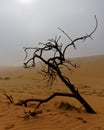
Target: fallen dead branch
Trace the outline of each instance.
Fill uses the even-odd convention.
[[[73,94],[63,93],[55,92],[57,93],[53,93],[52,95],[45,99],[30,99],[22,100],[15,104],[20,106],[23,105],[26,107],[27,107],[27,103],[30,102],[39,102],[39,103],[36,108],[39,108],[41,104],[45,103],[49,101],[55,97],[58,96],[64,96],[76,98],[75,97]]]

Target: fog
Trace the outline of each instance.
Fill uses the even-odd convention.
[[[67,56],[72,57],[80,57],[92,55],[104,54],[104,1],[102,0],[0,0],[0,66],[5,65],[11,65],[22,66],[25,55],[24,50],[23,52],[23,47],[31,47],[38,46],[38,43],[47,41],[47,39],[52,38],[53,38],[57,35],[61,35],[62,37],[61,42],[66,45],[69,41],[68,42],[66,38],[58,29],[58,27],[62,28],[72,39],[85,35],[93,30],[95,26],[95,22],[94,15],[96,15],[98,20],[98,27],[96,31],[93,36],[93,40],[89,39],[88,39],[84,42],[76,43],[77,50],[72,49],[74,48],[69,48],[68,53],[67,51]]]

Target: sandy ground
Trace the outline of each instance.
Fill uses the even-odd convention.
[[[60,80],[58,80],[54,83],[52,87],[47,87],[46,84],[45,80],[42,80],[42,76],[34,69],[26,69],[19,67],[0,67],[0,130],[104,130],[104,56],[97,56],[93,57],[79,58],[73,59],[73,62],[78,64],[81,66],[77,69],[72,69],[75,71],[71,74],[67,72],[69,71],[64,71],[64,75],[65,74],[69,77],[71,81],[79,90],[82,96],[84,97],[97,113],[95,114],[90,114],[86,113],[84,109],[79,102],[78,102],[74,99],[73,99],[66,97],[57,97],[47,103],[44,104],[40,106],[39,110],[42,110],[42,113],[28,119],[24,119],[25,112],[28,112],[29,110],[33,111],[35,108],[37,104],[35,102],[29,103],[27,108],[23,106],[17,106],[13,104],[10,104],[8,99],[3,95],[5,94],[10,95],[11,94],[16,104],[19,100],[30,98],[35,98],[44,99],[50,95],[54,92],[69,92],[69,90],[62,84]],[[73,107],[66,108],[65,104],[71,104]],[[64,105],[62,105],[63,102]],[[60,106],[61,103],[61,107]]]

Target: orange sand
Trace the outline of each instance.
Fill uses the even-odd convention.
[[[45,81],[40,79],[42,79],[42,76],[34,69],[27,69],[16,67],[0,67],[0,130],[104,130],[104,56],[96,56],[92,57],[80,58],[73,59],[74,64],[75,63],[80,64],[80,66],[78,69],[74,69],[74,72],[70,75],[67,70],[63,72],[69,77],[71,81],[79,90],[81,94],[88,102],[94,109],[97,113],[98,114],[89,114],[85,112],[83,107],[80,111],[81,105],[81,104],[74,99],[63,97],[57,97],[52,100],[49,102],[42,105],[41,105],[39,109],[42,110],[42,114],[39,114],[34,117],[24,120],[23,115],[24,117],[24,111],[29,111],[29,110],[33,111],[36,105],[36,103],[29,103],[27,108],[23,106],[17,106],[13,104],[8,103],[8,99],[3,95],[5,93],[12,96],[15,102],[15,103],[20,100],[22,99],[33,98],[45,98],[52,94],[54,92],[69,92],[69,90],[58,80],[54,83],[52,87],[46,87]],[[63,107],[59,109],[59,106],[62,101],[69,103],[74,106],[78,108],[77,110],[73,109],[67,109],[67,110]]]

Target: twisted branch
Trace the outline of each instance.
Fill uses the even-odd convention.
[[[75,64],[71,64],[73,63],[69,61],[66,61],[65,55],[66,49],[67,51],[68,47],[73,46],[76,50],[76,45],[74,44],[78,41],[84,40],[84,42],[87,38],[91,38],[92,40],[92,36],[95,32],[97,28],[98,24],[98,22],[96,17],[95,15],[95,20],[96,24],[94,29],[93,30],[90,34],[87,34],[81,37],[75,38],[77,39],[72,40],[67,33],[65,33],[62,29],[58,28],[71,42],[63,48],[62,44],[59,44],[59,39],[60,41],[61,36],[57,37],[54,38],[56,39],[50,39],[45,43],[39,43],[43,46],[38,48],[33,48],[34,50],[33,57],[29,59],[24,63],[25,67],[25,68],[30,67],[29,64],[32,60],[32,65],[30,66],[34,67],[36,63],[36,59],[38,59],[42,61],[47,67],[46,70],[42,70],[42,71],[47,79],[48,85],[52,85],[53,82],[56,78],[57,75],[65,85],[71,90],[72,94],[64,94],[56,93],[51,96],[48,98],[44,100],[34,99],[28,99],[19,103],[20,104],[24,104],[26,107],[28,101],[35,101],[40,102],[37,107],[41,106],[39,105],[41,104],[48,101],[54,97],[58,95],[63,96],[67,96],[76,98],[82,105],[83,103],[83,105],[87,111],[87,112],[91,113],[95,113],[95,112],[87,102],[81,96],[78,91],[77,89],[77,92],[73,84],[71,84],[70,79],[65,76],[63,76],[61,70],[60,66],[65,66],[69,71],[73,71],[68,67],[67,67],[66,63],[69,63],[69,65],[75,68],[77,68],[77,65]],[[45,53],[43,52],[47,52],[48,55],[51,50],[52,52],[52,56],[50,58],[46,59],[43,54]],[[25,50],[26,55],[25,59],[27,58],[28,54],[27,50],[33,49],[31,48],[25,48],[24,52]]]
[[[26,107],[27,107],[27,103],[30,102],[39,102],[39,103],[36,108],[39,108],[41,104],[45,103],[49,101],[53,98],[57,96],[64,96],[71,97],[75,98],[75,95],[67,93],[63,93],[57,92],[55,93],[52,94],[52,95],[45,99],[28,99],[20,101],[17,103],[15,104],[17,105],[21,105],[19,106],[24,105]]]

